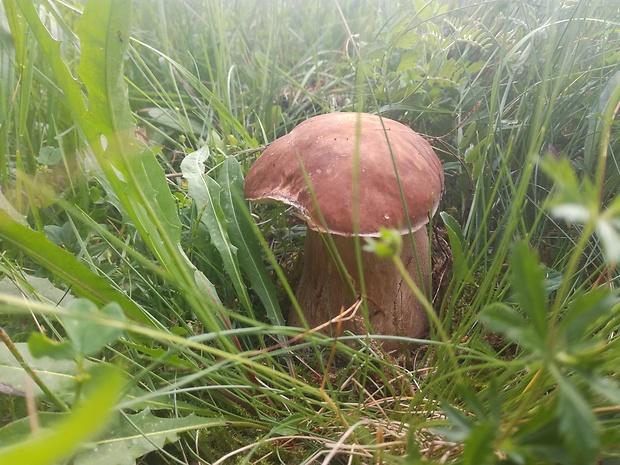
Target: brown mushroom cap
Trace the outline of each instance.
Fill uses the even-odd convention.
[[[441,163],[428,142],[408,127],[395,121],[369,114],[341,112],[322,115],[311,118],[300,124],[289,133],[270,144],[249,170],[244,185],[245,198],[252,201],[277,200],[295,207],[311,228],[318,231],[345,236],[377,236],[381,227],[398,229],[404,234],[417,230],[427,223],[436,210],[443,191],[444,178]],[[357,157],[357,229],[354,224],[354,169]],[[397,178],[401,183],[406,208],[405,212]],[[394,167],[394,161],[398,171],[398,179]]]

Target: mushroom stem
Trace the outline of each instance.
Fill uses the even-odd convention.
[[[314,230],[308,229],[305,245],[303,270],[296,297],[310,328],[323,324],[351,306],[361,292],[354,238],[335,235],[330,236],[345,269],[340,269],[330,249],[327,239]],[[344,323],[343,328],[359,335],[369,332],[374,334],[397,335],[416,338],[424,336],[428,329],[428,321],[424,308],[407,285],[392,261],[377,257],[374,253],[361,251],[361,264],[364,275],[365,293],[369,320],[373,331],[365,327],[363,316]],[[413,242],[409,236],[403,237],[403,245],[400,257],[415,283],[429,295],[430,283],[429,241],[426,228],[422,227],[413,234]],[[288,321],[289,326],[303,326],[300,315],[292,308]],[[401,348],[402,344],[395,341],[385,341],[381,344],[385,350],[390,351]],[[328,327],[326,331],[334,331],[334,327]]]

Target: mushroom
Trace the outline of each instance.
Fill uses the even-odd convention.
[[[428,329],[427,315],[422,305],[415,297],[392,262],[378,257],[374,253],[361,251],[359,268],[355,236],[378,237],[382,228],[394,229],[404,236],[401,258],[413,280],[429,296],[430,278],[429,242],[426,225],[436,210],[443,190],[444,177],[441,163],[428,142],[407,126],[392,120],[369,114],[342,112],[316,116],[300,124],[289,133],[270,144],[248,171],[244,186],[244,198],[253,201],[280,201],[292,206],[308,225],[304,251],[303,269],[296,297],[308,326],[314,327],[324,324],[352,305],[362,290],[358,269],[363,270],[364,292],[368,310],[368,320],[374,334],[423,337]],[[367,329],[363,321],[354,318],[343,326],[357,334],[364,334]],[[301,316],[292,308],[287,323],[292,326],[302,326]],[[393,340],[382,343],[385,350],[397,349],[401,346]],[[331,243],[341,259],[341,267],[335,259]]]

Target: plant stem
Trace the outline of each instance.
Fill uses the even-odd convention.
[[[14,344],[7,333],[0,327],[0,338],[4,343],[14,357],[20,364],[24,370],[43,392],[48,399],[60,410],[64,412],[68,412],[69,408],[65,403],[52,392],[34,370],[33,370]]]

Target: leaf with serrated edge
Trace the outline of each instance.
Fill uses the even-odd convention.
[[[148,409],[136,414],[126,414],[122,417],[118,417],[100,437],[97,443],[77,454],[74,465],[134,465],[137,458],[142,456],[149,452],[163,448],[164,444],[176,442],[181,432],[203,429],[211,427],[228,425],[229,421],[222,418],[202,418],[191,414],[185,417],[169,418],[156,417]]]
[[[485,307],[479,318],[493,330],[503,334],[512,341],[518,342],[530,350],[535,351],[541,351],[545,350],[545,340],[536,333],[531,330],[531,325],[514,309],[502,303],[495,303]]]
[[[221,256],[223,265],[237,293],[238,298],[243,306],[251,315],[253,311],[247,291],[242,279],[239,267],[237,249],[230,241],[225,223],[225,219],[220,207],[219,196],[222,188],[205,173],[205,162],[209,156],[209,149],[205,146],[185,157],[181,164],[181,170],[188,185],[188,193],[195,203],[202,222],[207,228],[212,243]]]
[[[237,248],[239,264],[250,282],[252,288],[258,295],[262,302],[269,320],[274,325],[284,325],[284,319],[276,295],[275,287],[264,264],[263,259],[260,253],[261,247],[254,234],[253,225],[248,221],[246,212],[240,210],[246,206],[242,204],[243,177],[239,163],[232,157],[227,157],[220,169],[218,179],[223,188],[220,198],[221,206],[227,220],[228,231],[230,239]]]

